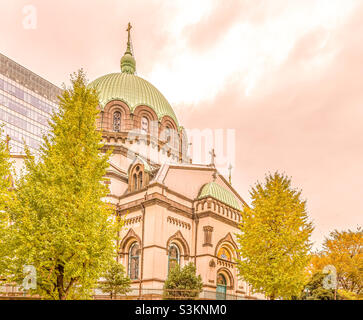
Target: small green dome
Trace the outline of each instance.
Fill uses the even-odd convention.
[[[121,59],[121,64],[120,62],[122,72],[132,74],[134,74],[136,69],[136,62],[134,58],[130,53],[126,52],[124,56]]]
[[[96,89],[99,94],[100,106],[102,110],[107,103],[113,100],[120,100],[126,103],[129,107],[132,113],[138,105],[144,105],[149,107],[154,110],[160,121],[163,116],[168,116],[172,118],[178,127],[179,126],[177,118],[171,106],[164,96],[149,82],[131,73],[122,72],[120,73],[113,73],[102,76],[90,83],[89,86]]]
[[[201,188],[198,198],[199,199],[210,197],[212,197],[238,210],[242,210],[240,204],[232,192],[226,189],[215,182],[211,182],[206,184]]]

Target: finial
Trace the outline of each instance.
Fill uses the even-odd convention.
[[[121,59],[121,70],[123,73],[134,74],[136,70],[136,62],[133,56],[131,49],[131,37],[130,33],[132,26],[130,22],[129,22],[126,30],[128,33],[128,35],[127,48],[124,55]]]
[[[210,166],[215,166],[215,159],[216,155],[214,151],[214,149],[212,149],[209,153],[211,156],[211,161]]]
[[[230,164],[228,168],[229,172],[229,183],[232,184],[231,181],[231,174],[232,168],[233,168],[231,164]]]
[[[128,38],[127,47],[127,51],[125,52],[130,52],[131,54],[130,43],[130,32],[132,27],[130,22],[129,21],[128,26],[126,30],[128,33]]]

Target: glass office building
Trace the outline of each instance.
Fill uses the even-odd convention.
[[[3,124],[2,138],[9,134],[10,138],[9,148],[12,154],[24,154],[24,140],[33,153],[37,150],[41,142],[42,134],[47,132],[49,128],[48,121],[50,119],[52,111],[57,107],[57,96],[61,94],[61,89],[0,53],[0,124]]]

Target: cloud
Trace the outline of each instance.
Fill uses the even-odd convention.
[[[234,25],[242,23],[247,23],[256,26],[266,23],[280,14],[288,6],[295,0],[286,1],[282,0],[274,0],[273,2],[266,0],[255,0],[251,1],[245,0],[227,0],[225,1],[213,1],[213,6],[203,15],[199,21],[188,25],[184,28],[182,36],[187,40],[187,44],[193,51],[204,52],[219,43]]]
[[[338,28],[328,34],[324,28],[318,28],[308,32],[297,39],[285,62],[269,73],[265,74],[251,97],[245,97],[243,84],[238,81],[229,81],[214,99],[203,101],[193,106],[178,106],[178,110],[182,110],[180,122],[191,128],[236,128],[236,160],[237,164],[233,176],[233,184],[241,193],[245,200],[249,201],[248,188],[258,180],[263,180],[265,172],[278,170],[284,172],[292,177],[295,186],[303,189],[303,196],[307,198],[309,214],[316,224],[313,240],[320,243],[328,232],[336,228],[345,229],[361,224],[363,208],[362,196],[363,184],[362,178],[363,174],[363,88],[361,78],[363,67],[363,4]]]
[[[202,51],[207,49],[214,44],[218,43],[220,40],[226,33],[233,24],[241,18],[243,10],[246,5],[244,1],[219,1],[214,3],[214,6],[207,15],[203,16],[201,20],[196,23],[186,26],[184,30],[184,35],[187,40],[187,44],[194,50]]]

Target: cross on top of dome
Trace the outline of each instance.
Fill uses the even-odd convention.
[[[131,39],[130,32],[132,27],[130,23],[130,21],[126,30],[128,33],[127,49],[126,49],[125,53],[121,59],[121,70],[123,73],[134,74],[136,70],[136,62],[133,56],[131,49]]]

